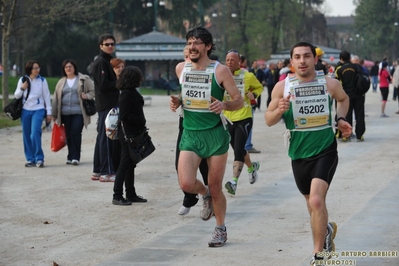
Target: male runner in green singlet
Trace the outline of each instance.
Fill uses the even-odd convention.
[[[216,227],[208,244],[211,247],[223,246],[227,239],[227,234],[225,225],[226,205],[226,199],[222,190],[222,182],[227,160],[230,137],[222,114],[223,110],[237,110],[243,106],[243,101],[230,71],[227,67],[208,57],[215,48],[212,35],[206,28],[199,26],[189,30],[186,36],[190,62],[181,62],[176,67],[176,74],[179,78],[182,90],[181,97],[171,96],[170,105],[171,110],[175,111],[181,104],[184,112],[183,128],[184,128],[179,147],[181,151],[178,164],[178,177],[181,190],[194,194],[200,194],[203,198],[203,208],[201,212],[201,218],[208,221],[214,213],[216,220]],[[207,158],[208,166],[208,187],[196,178],[198,168],[202,158]],[[230,94],[232,100],[228,102],[222,102],[225,90]]]
[[[325,201],[327,193],[338,163],[337,145],[332,126],[332,118],[331,113],[332,99],[336,99],[337,107],[338,127],[344,137],[350,137],[352,128],[345,118],[349,104],[349,100],[339,81],[325,76],[315,71],[315,66],[317,59],[315,47],[309,43],[301,42],[293,46],[291,50],[291,63],[295,70],[295,74],[290,74],[283,80],[277,83],[272,92],[272,100],[265,114],[265,119],[268,126],[274,125],[284,118],[287,130],[286,137],[289,146],[288,153],[292,160],[292,167],[297,187],[305,197],[310,217],[314,245],[311,265],[319,265],[316,261],[324,259],[324,255],[335,250],[333,240],[337,230],[336,224],[328,221],[328,214]]]

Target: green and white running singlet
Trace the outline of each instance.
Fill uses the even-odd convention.
[[[327,89],[326,80],[323,72],[318,72],[314,80],[309,82],[303,82],[297,79],[295,75],[288,75],[285,80],[284,98],[291,94],[289,110],[284,113],[283,116],[290,138],[288,154],[292,160],[311,157],[317,155],[331,145],[334,140],[334,133],[332,129],[331,111],[332,99]]]
[[[180,78],[182,93],[183,123],[184,128],[179,146],[181,151],[192,151],[202,158],[207,158],[211,156],[215,156],[224,154],[229,150],[230,134],[223,126],[220,114],[215,114],[208,109],[211,102],[211,95],[222,102],[225,91],[218,83],[214,75],[218,62],[213,62],[204,70],[194,70],[191,63],[186,63]]]
[[[184,129],[193,130],[203,130],[213,128],[221,122],[220,115],[214,113],[209,110],[209,106],[211,102],[211,96],[223,102],[224,90],[218,83],[214,75],[218,62],[213,62],[207,66],[205,70],[198,70],[192,69],[192,63],[186,63],[180,78],[182,94],[182,105],[184,118],[183,123]]]

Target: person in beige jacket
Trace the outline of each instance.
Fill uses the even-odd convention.
[[[65,59],[62,64],[62,73],[63,77],[58,81],[53,97],[52,106],[52,113],[54,122],[58,125],[64,124],[67,141],[68,152],[66,164],[73,165],[78,165],[80,161],[81,152],[82,134],[83,126],[87,127],[90,123],[90,116],[87,115],[83,106],[83,99],[94,99],[94,84],[90,77],[78,72],[76,61],[69,59]]]

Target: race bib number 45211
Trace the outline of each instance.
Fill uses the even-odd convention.
[[[208,110],[211,99],[211,90],[212,74],[204,73],[185,73],[182,85],[182,95],[183,105],[185,109],[202,110]]]

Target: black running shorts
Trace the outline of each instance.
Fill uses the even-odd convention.
[[[310,191],[311,182],[313,178],[319,178],[325,181],[330,185],[337,167],[338,161],[337,143],[335,139],[332,144],[322,152],[315,156],[310,158],[293,160],[292,165],[293,172],[296,184],[300,192],[304,195],[309,195]]]

